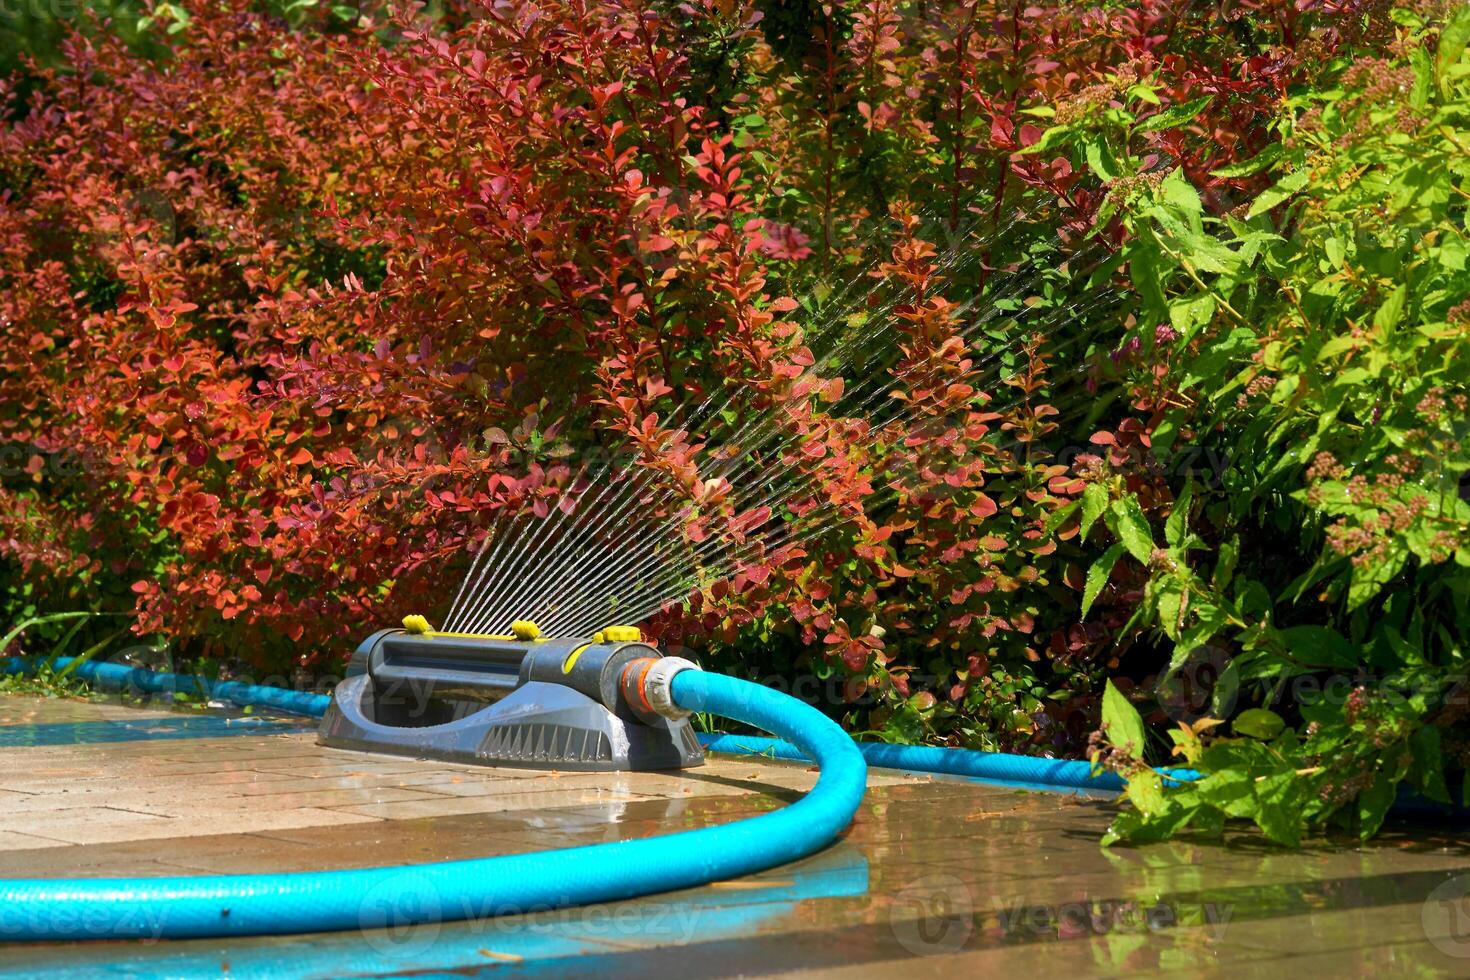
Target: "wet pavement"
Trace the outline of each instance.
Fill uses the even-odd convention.
[[[864,807],[843,840],[817,856],[746,879],[605,906],[514,915],[477,922],[253,940],[0,946],[0,975],[459,976],[483,973],[585,976],[703,976],[801,974],[845,977],[1015,975],[1044,970],[1063,976],[1357,974],[1468,976],[1470,966],[1470,836],[1431,824],[1395,824],[1372,846],[1320,840],[1297,852],[1281,851],[1253,836],[1102,850],[1096,843],[1112,812],[1108,801],[874,772]],[[748,817],[794,800],[815,778],[805,766],[725,757],[683,774],[548,774],[355,754],[316,746],[312,729],[276,719],[189,715],[103,703],[0,699],[0,877],[29,877],[238,873],[421,863],[654,835]],[[434,899],[408,867],[387,886],[363,897],[365,926]]]

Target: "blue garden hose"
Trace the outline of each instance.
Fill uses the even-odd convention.
[[[21,879],[0,881],[0,940],[154,939],[316,932],[478,918],[623,899],[741,877],[804,857],[826,846],[851,822],[865,790],[866,767],[861,754],[840,727],[810,706],[757,684],[687,669],[673,676],[670,693],[679,708],[715,714],[783,736],[821,766],[817,786],[791,806],[741,821],[664,836],[533,853],[408,866],[276,874],[97,879]],[[170,674],[141,679],[132,668],[103,664],[90,674],[103,683],[144,681],[143,689],[174,690],[180,679]],[[384,895],[411,897],[391,923],[378,920]],[[295,692],[278,691],[286,703],[309,707]]]
[[[1124,779],[1110,771],[1094,772],[1091,763],[1081,760],[1062,760],[1002,753],[928,746],[856,741],[856,745],[869,766],[923,773],[951,775],[1019,786],[1053,790],[1087,790],[1118,792],[1124,788]],[[708,751],[733,754],[762,755],[780,759],[799,760],[808,758],[798,746],[777,739],[738,735],[701,735],[701,742]],[[1171,769],[1162,771],[1169,779],[1180,782],[1197,779],[1199,774],[1191,770]]]
[[[261,707],[284,713],[320,718],[330,702],[330,696],[234,681],[213,680],[199,676],[161,672],[119,664],[87,660],[73,666],[74,658],[60,657],[51,664],[54,670],[65,671],[97,688],[116,691],[127,690],[150,694],[181,693],[227,701],[242,707]],[[34,661],[19,657],[9,657],[0,662],[0,673],[15,674],[34,670]]]

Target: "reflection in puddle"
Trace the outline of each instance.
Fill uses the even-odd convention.
[[[0,748],[53,746],[196,738],[214,738],[238,735],[264,735],[300,731],[303,725],[294,722],[254,717],[228,717],[201,715],[196,716],[13,725],[0,725]]]

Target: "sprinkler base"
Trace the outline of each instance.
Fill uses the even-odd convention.
[[[336,687],[321,725],[319,741],[326,746],[484,765],[580,771],[670,770],[702,765],[705,756],[689,721],[635,713],[620,697],[619,682],[628,664],[662,656],[642,641],[483,637],[384,630],[366,640],[351,659],[347,678]]]

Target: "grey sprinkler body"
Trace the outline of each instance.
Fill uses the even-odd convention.
[[[592,771],[680,769],[703,764],[703,752],[687,719],[667,717],[624,692],[639,690],[634,683],[663,658],[659,649],[643,641],[636,628],[610,627],[587,638],[543,638],[533,623],[516,623],[514,636],[437,633],[420,617],[407,617],[404,629],[384,629],[365,639],[352,656],[345,679],[336,688],[320,729],[320,742],[327,746],[499,766]]]

